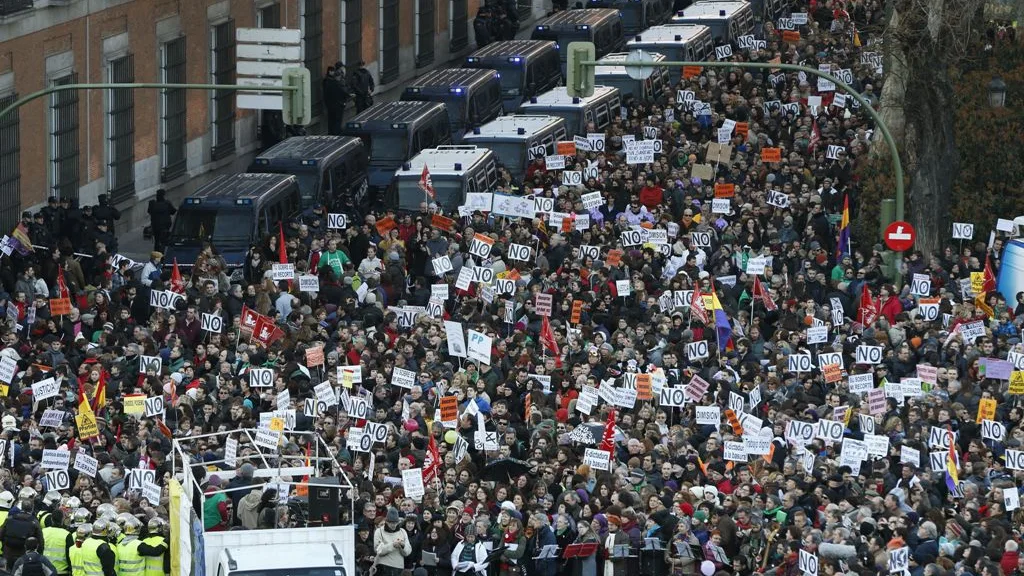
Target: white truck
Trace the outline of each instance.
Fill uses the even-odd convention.
[[[205,576],[355,576],[354,541],[354,527],[350,526],[208,532],[204,533]]]

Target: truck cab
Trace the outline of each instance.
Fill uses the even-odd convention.
[[[464,67],[498,70],[504,111],[513,112],[526,99],[554,88],[562,81],[562,75],[558,47],[554,41],[530,40],[511,40],[490,43],[466,57]]]
[[[252,173],[266,173],[289,174],[296,176],[300,190],[302,209],[307,209],[318,203],[334,208],[357,206],[365,199],[367,188],[367,170],[369,159],[366,147],[360,138],[341,136],[317,135],[313,136],[298,136],[287,139],[266,150],[254,159],[248,171]]]
[[[623,25],[621,11],[614,9],[580,9],[557,12],[537,22],[531,37],[535,40],[550,40],[556,42],[562,48],[559,52],[563,76],[565,76],[569,43],[578,41],[591,42],[595,45],[596,57],[601,57],[609,53],[620,50],[624,43]]]
[[[490,121],[502,113],[502,97],[500,79],[500,75],[496,70],[480,69],[451,68],[431,71],[409,82],[401,96],[402,101],[442,102],[447,108],[453,141],[459,142],[466,131]]]
[[[567,139],[564,119],[557,116],[538,116],[509,114],[498,118],[467,134],[464,143],[491,149],[497,156],[500,163],[505,166],[514,177],[520,180],[524,178],[529,164],[533,159],[555,154],[557,142]]]
[[[682,10],[678,11],[671,21],[676,24],[696,24],[708,26],[711,30],[713,41],[716,46],[736,41],[738,37],[752,33],[754,29],[754,12],[750,3],[743,0],[701,0]]]
[[[469,145],[455,145],[423,150],[400,168],[395,174],[393,200],[388,206],[396,206],[399,211],[408,212],[419,211],[423,202],[436,202],[446,212],[455,212],[459,206],[465,203],[467,192],[492,192],[498,180],[496,155],[490,149]],[[429,199],[419,185],[424,166],[429,171],[436,198]]]

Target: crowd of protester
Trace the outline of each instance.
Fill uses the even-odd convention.
[[[38,547],[59,575],[87,554],[108,573],[110,550],[143,556],[146,576],[160,576],[168,491],[154,502],[128,478],[141,467],[162,487],[172,472],[172,441],[177,438],[207,496],[201,514],[207,531],[283,527],[299,523],[285,503],[301,499],[301,477],[277,478],[275,488],[260,491],[252,457],[303,459],[312,445],[299,431],[314,431],[335,460],[322,473],[344,473],[355,488],[346,492],[339,522],[355,526],[358,574],[546,576],[878,574],[1019,576],[1024,573],[1018,488],[1024,425],[1016,378],[1024,302],[1007,302],[993,287],[1006,234],[986,242],[952,242],[940,253],[907,252],[899,269],[877,238],[849,237],[860,203],[856,168],[871,146],[873,128],[852,97],[843,102],[803,73],[707,69],[685,76],[677,87],[711,108],[701,116],[674,89],[655,101],[630,100],[605,133],[606,150],[566,157],[566,169],[599,168],[582,187],[561,186],[561,174],[535,159],[521,182],[504,169],[497,193],[549,197],[563,217],[509,218],[476,211],[446,220],[430,202],[415,214],[351,214],[347,230],[328,230],[325,210],[318,206],[251,248],[241,271],[235,274],[209,245],[192,268],[176,269],[155,250],[147,263],[116,257],[112,206],[82,208],[60,200],[22,222],[0,265],[3,361],[16,364],[3,387],[0,543],[9,566]],[[875,35],[883,15],[881,2],[812,3],[798,41],[763,23],[764,50],[733,48],[734,60],[782,61],[851,71],[853,87],[876,106],[882,81]],[[664,147],[653,164],[628,164],[625,147],[653,126]],[[48,455],[71,451],[70,488],[53,489]],[[244,432],[284,423],[278,447],[260,447]],[[462,271],[490,267],[494,284],[458,283]],[[152,290],[183,294],[172,310],[149,305]],[[708,159],[723,125],[732,125],[726,155]],[[372,423],[388,426],[386,438],[363,450]],[[165,399],[162,415],[140,410],[139,397]],[[275,377],[268,388],[253,387],[254,370],[270,368]],[[293,263],[294,279],[273,281],[272,265]],[[687,389],[685,403],[664,403],[662,389]],[[480,234],[492,245],[485,258],[469,251]],[[882,347],[877,364],[858,356],[859,347]],[[531,247],[527,262],[507,256],[512,244]],[[622,233],[640,229],[646,241],[623,246]],[[910,294],[917,274],[928,278],[927,295]],[[792,358],[810,354],[811,369],[793,372]],[[584,209],[581,195],[599,191],[603,203]],[[318,291],[301,291],[299,277],[316,275]],[[57,396],[37,397],[51,377],[60,388]],[[223,320],[222,330],[202,329],[210,314]],[[423,495],[403,471],[420,470]],[[762,161],[764,149],[782,149],[778,161]],[[162,215],[156,237],[163,242],[170,215]],[[832,419],[841,422],[841,439],[826,433]],[[96,458],[96,472],[78,464],[83,455]],[[434,264],[446,255],[452,269],[438,274]],[[826,338],[809,344],[809,333],[823,326]],[[47,411],[59,411],[59,422],[42,424]],[[239,441],[236,455],[226,456],[228,438]],[[499,293],[498,282],[511,280],[513,293]],[[325,381],[333,393],[313,391]]]

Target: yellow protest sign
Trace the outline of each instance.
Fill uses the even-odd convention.
[[[353,376],[352,372],[345,370],[343,373],[343,377],[342,382],[344,387],[350,389],[352,388],[353,380]]]
[[[980,294],[984,292],[984,272],[973,272],[970,274],[971,284],[971,290],[974,295]]]
[[[1024,371],[1012,371],[1009,383],[1009,394],[1024,394]]]
[[[123,399],[124,412],[128,415],[137,417],[141,417],[145,412],[145,405],[146,395],[141,394],[125,395]]]
[[[280,432],[284,430],[284,420],[277,417],[275,417],[270,420],[270,430]]]
[[[9,385],[7,384],[0,384],[0,397],[7,397],[9,394]]]
[[[997,400],[990,398],[979,400],[979,403],[976,421],[980,423],[984,420],[994,420],[996,414]]]
[[[99,434],[97,422],[94,414],[91,410],[83,412],[75,416],[79,438],[83,440],[98,436]]]

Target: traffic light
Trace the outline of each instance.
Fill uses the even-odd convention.
[[[573,97],[588,97],[593,95],[594,91],[596,70],[595,66],[583,66],[582,61],[594,61],[596,53],[595,46],[592,42],[573,42],[568,45],[567,51],[567,76],[566,81],[567,95]]]
[[[284,70],[282,74],[282,86],[296,86],[297,90],[282,92],[282,117],[285,125],[308,125],[311,121],[312,116],[311,105],[311,78],[308,69],[301,67],[291,67]]]

